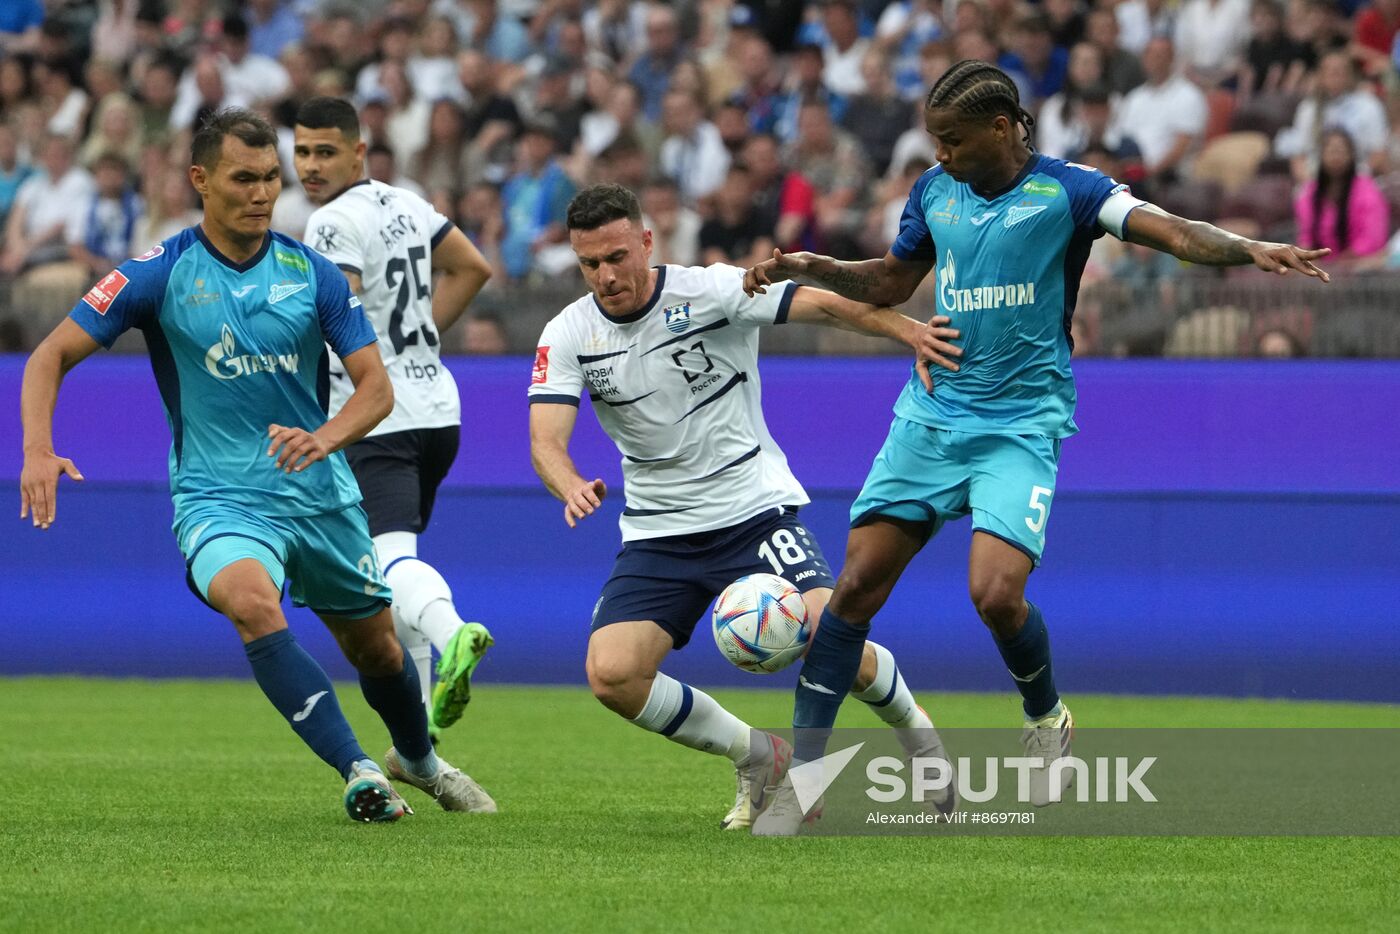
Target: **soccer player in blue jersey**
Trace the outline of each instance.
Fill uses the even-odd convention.
[[[850,263],[808,253],[780,254],[748,270],[744,287],[751,292],[798,275],[850,298],[882,305],[903,304],[930,270],[937,270],[937,309],[961,334],[962,354],[957,370],[936,371],[931,393],[913,378],[896,402],[894,423],[853,508],[845,564],[804,663],[795,701],[796,761],[819,758],[860,658],[870,624],[908,563],[946,520],[973,515],[969,592],[1023,698],[1025,753],[1044,762],[1031,773],[1030,798],[1038,806],[1058,800],[1065,786],[1050,787],[1049,764],[1069,751],[1073,722],[1055,687],[1048,633],[1040,608],[1025,599],[1026,580],[1040,560],[1054,491],[1061,440],[1075,433],[1070,327],[1079,281],[1092,241],[1105,232],[1204,265],[1248,265],[1283,275],[1292,271],[1329,281],[1313,261],[1329,252],[1241,238],[1208,224],[1181,219],[1132,196],[1125,186],[1089,167],[1038,155],[1029,144],[1033,118],[1022,109],[1015,83],[997,67],[971,59],[954,64],[930,89],[924,115],[939,161],[913,185],[896,240],[885,257]],[[789,781],[755,823],[755,833],[795,834],[803,816]],[[805,688],[808,683],[825,685],[825,693]]]
[[[169,463],[177,538],[186,560],[188,582],[201,599],[233,621],[259,686],[301,739],[347,781],[343,802],[352,819],[394,821],[410,810],[376,763],[365,754],[344,717],[326,673],[294,640],[280,606],[282,586],[289,578],[292,601],[318,613],[358,672],[364,697],[383,720],[394,742],[385,759],[390,776],[431,794],[448,810],[494,811],[494,802],[470,777],[435,757],[415,667],[407,663],[390,614],[390,594],[375,559],[358,488],[341,450],[373,428],[393,407],[393,392],[367,321],[342,272],[308,247],[268,230],[281,183],[275,131],[254,113],[236,109],[216,113],[193,137],[190,179],[204,202],[203,220],[113,271],[97,283],[31,355],[24,374],[21,404],[24,432],[20,514],[46,530],[54,521],[58,477],[83,478],[71,461],[54,454],[51,420],[63,376],[74,366],[133,326],[143,330],[172,435]],[[327,418],[327,343],[339,355],[356,390],[334,419]]]

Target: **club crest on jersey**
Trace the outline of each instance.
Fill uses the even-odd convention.
[[[685,302],[680,304],[663,307],[664,323],[666,328],[673,333],[679,334],[685,332],[689,328],[691,317],[691,302]]]
[[[113,302],[129,281],[120,271],[114,269],[94,285],[83,297],[83,301],[95,310],[100,315],[105,315]]]

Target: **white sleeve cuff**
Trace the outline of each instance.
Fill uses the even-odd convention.
[[[1101,206],[1098,217],[1098,224],[1105,230],[1120,240],[1124,239],[1124,225],[1128,216],[1132,210],[1147,203],[1133,196],[1126,188],[1125,188],[1111,194]]]

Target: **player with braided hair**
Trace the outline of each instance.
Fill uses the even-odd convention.
[[[746,272],[744,286],[752,293],[797,275],[854,300],[889,306],[905,303],[928,273],[937,270],[937,308],[962,335],[958,368],[936,371],[932,392],[912,378],[897,401],[890,433],[853,507],[845,564],[801,670],[794,708],[795,762],[819,758],[857,665],[870,623],[912,558],[949,518],[974,517],[968,582],[971,598],[1023,697],[1025,752],[1044,766],[1030,770],[1030,800],[1038,806],[1059,800],[1073,773],[1064,768],[1051,786],[1051,762],[1068,754],[1073,722],[1054,685],[1048,634],[1040,608],[1025,599],[1025,584],[1041,558],[1062,440],[1075,433],[1070,323],[1090,245],[1105,232],[1205,266],[1254,265],[1266,271],[1329,279],[1313,262],[1329,252],[1247,239],[1202,222],[1179,218],[1136,198],[1123,186],[1092,168],[1036,154],[1031,147],[1031,122],[1012,80],[994,65],[968,60],[953,65],[930,89],[924,116],[938,159],[913,185],[894,244],[883,258],[849,262],[812,254],[779,252]],[[755,822],[754,833],[795,834],[804,815],[789,781],[768,798],[770,805]]]

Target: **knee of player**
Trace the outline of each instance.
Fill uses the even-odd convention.
[[[358,672],[373,677],[386,677],[397,674],[404,667],[405,661],[401,645],[390,629],[388,634],[381,638],[364,641],[354,647],[350,660]]]
[[[847,566],[841,573],[827,606],[833,614],[856,626],[867,624],[887,599],[890,587],[879,575],[871,574],[859,568]]]
[[[260,638],[287,627],[278,600],[279,595],[254,590],[236,593],[229,598],[223,608],[225,614],[246,638]]]
[[[1017,581],[1010,577],[989,576],[975,579],[970,584],[970,596],[978,614],[986,624],[994,629],[1013,623],[1025,610],[1024,595]]]
[[[625,715],[635,707],[630,715],[635,715],[646,701],[642,690],[646,683],[640,672],[619,660],[604,658],[589,658],[586,668],[589,685],[596,699],[609,708]]]

